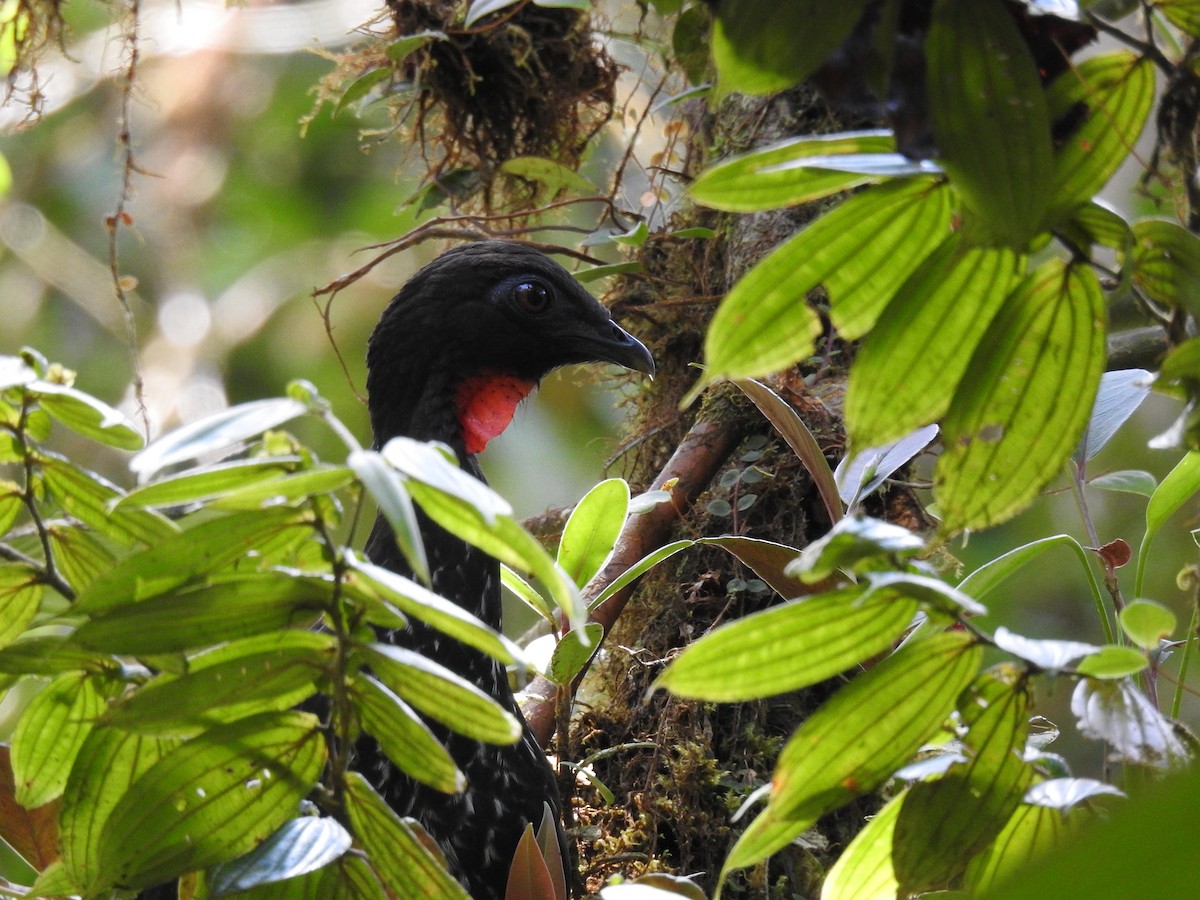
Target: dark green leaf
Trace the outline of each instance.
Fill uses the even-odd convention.
[[[445,872],[445,860],[431,847],[436,847],[415,821],[398,817],[360,774],[351,772],[346,779],[346,808],[355,837],[365,850],[372,866],[380,875],[393,897],[419,897],[425,900],[470,900],[464,889]]]
[[[300,801],[312,790],[327,759],[317,717],[302,712],[265,713],[212,729],[166,754],[137,779],[115,806],[100,840],[101,869],[96,874],[96,883],[137,888],[166,881],[183,873],[232,860],[252,851],[295,814]]]
[[[1048,199],[1053,169],[1049,116],[1038,72],[1012,13],[1000,2],[964,3],[959,0],[937,0],[925,46],[930,113],[943,164],[967,206],[979,216],[991,238],[1021,251],[1039,230]]]
[[[350,849],[352,838],[342,825],[332,818],[309,816],[290,820],[247,855],[216,867],[208,873],[207,882],[212,897],[222,897],[258,886],[304,875],[331,863]]]
[[[391,68],[382,67],[370,70],[358,77],[346,87],[338,101],[334,110],[334,116],[338,115],[346,108],[367,96],[374,87],[389,78],[393,73]]]
[[[283,629],[308,627],[331,602],[333,584],[325,579],[278,572],[235,576],[118,608],[85,623],[76,631],[74,639],[80,646],[121,655],[138,655],[171,653]]]
[[[712,54],[718,70],[718,82],[722,93],[736,92],[759,95],[775,93],[803,81],[842,43],[859,19],[867,4],[866,0],[846,0],[832,5],[818,0],[796,0],[783,4],[770,0],[723,0],[717,6],[712,33]]]
[[[965,247],[957,237],[947,240],[906,280],[862,344],[851,371],[846,400],[846,418],[853,450],[886,444],[936,420],[947,411],[975,351],[1022,268],[1021,258],[1010,250]]]
[[[732,212],[748,212],[802,204],[857,186],[878,181],[880,177],[847,170],[836,170],[815,166],[813,161],[827,163],[840,156],[888,153],[896,148],[893,136],[886,130],[799,137],[722,162],[702,172],[689,188],[693,199],[705,206]]]
[[[806,598],[747,616],[714,630],[686,648],[655,682],[680,696],[712,701],[731,702],[755,699],[805,687],[831,677],[868,658],[889,650],[917,611],[917,601],[883,589],[864,599],[861,590],[852,588]]]
[[[412,709],[389,689],[369,676],[357,676],[350,685],[350,693],[364,729],[373,736],[389,759],[414,780],[446,793],[462,792],[467,786],[466,780],[447,751]]]
[[[1092,269],[1051,260],[1034,272],[1011,293],[978,349],[943,424],[945,450],[937,464],[935,479],[936,496],[946,531],[986,527],[1004,521],[1024,508],[1059,470],[1085,429],[1105,359],[1105,314],[1103,293]]]

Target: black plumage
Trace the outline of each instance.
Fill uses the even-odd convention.
[[[609,362],[653,374],[653,360],[646,348],[613,322],[610,315],[566,270],[537,250],[513,242],[489,241],[454,248],[418,271],[389,304],[371,338],[368,353],[368,400],[376,448],[397,436],[443,441],[455,450],[465,470],[482,477],[474,454],[506,424],[520,396],[553,369],[573,363]],[[492,747],[455,734],[430,722],[468,780],[465,792],[451,796],[423,786],[392,769],[370,739],[360,742],[359,766],[398,813],[415,817],[443,848],[451,870],[477,900],[502,898],[513,853],[526,821],[538,827],[547,802],[557,817],[559,806],[554,774],[528,728],[516,745]],[[501,629],[499,563],[418,514],[434,590],[462,606],[494,628]],[[407,629],[386,635],[390,641],[425,654],[475,685],[520,717],[504,668],[491,658],[414,621]],[[376,520],[365,550],[372,561],[407,575],[411,573],[383,517]]]

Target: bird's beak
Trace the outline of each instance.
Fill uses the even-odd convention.
[[[610,362],[653,377],[656,370],[655,362],[649,350],[638,340],[614,322],[607,323],[607,331],[592,335],[583,342],[597,361]]]

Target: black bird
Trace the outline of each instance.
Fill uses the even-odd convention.
[[[475,455],[508,424],[519,401],[550,371],[571,363],[610,362],[652,375],[655,365],[647,348],[612,321],[611,316],[565,269],[535,249],[511,241],[486,241],[451,249],[417,272],[388,305],[368,344],[368,402],[376,449],[395,436],[441,441],[454,448],[464,469],[482,479]],[[430,723],[468,780],[465,792],[451,796],[418,784],[392,768],[372,741],[361,740],[359,765],[396,812],[418,819],[445,852],[450,870],[477,900],[502,899],[514,850],[527,821],[538,828],[546,802],[556,815],[560,814],[554,773],[527,727],[522,739],[510,746],[485,745]],[[420,524],[434,589],[498,630],[501,626],[499,563],[421,516]],[[515,715],[520,715],[503,666],[490,657],[415,622],[405,629],[387,634],[387,639],[430,657],[476,685]],[[378,517],[365,548],[371,561],[406,575],[412,574],[386,521]]]

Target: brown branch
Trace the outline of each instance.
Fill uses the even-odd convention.
[[[669,491],[672,501],[660,503],[648,512],[630,517],[619,538],[610,561],[583,590],[583,600],[588,603],[610,584],[647,554],[666,544],[677,521],[706,488],[735,447],[741,436],[740,429],[726,422],[700,420],[692,427],[656,478],[651,489]],[[525,690],[529,698],[522,710],[539,743],[546,745],[554,730],[558,688],[546,678],[539,676]],[[628,601],[635,585],[630,585],[612,596],[592,613],[591,620],[602,625],[607,636]]]

